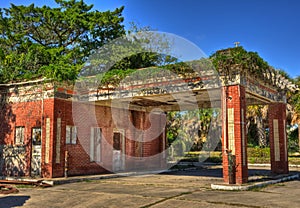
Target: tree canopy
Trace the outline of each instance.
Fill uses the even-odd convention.
[[[178,59],[170,55],[166,55],[166,53],[169,53],[172,46],[171,40],[163,35],[165,34],[160,34],[156,32],[150,26],[146,26],[142,27],[137,25],[136,23],[132,22],[131,27],[128,32],[128,37],[132,36],[131,40],[127,39],[135,49],[135,51],[138,51],[137,48],[140,47],[142,52],[136,53],[124,58],[116,63],[111,67],[111,70],[116,69],[123,70],[144,68],[156,66],[161,66],[169,64],[178,62]]]
[[[89,55],[102,46],[111,40],[120,37],[126,33],[122,23],[124,19],[122,16],[123,6],[112,11],[101,12],[97,10],[93,10],[93,5],[88,5],[82,1],[72,0],[68,1],[62,0],[55,0],[58,6],[55,9],[48,6],[37,7],[33,4],[26,6],[17,6],[12,3],[10,8],[4,8],[0,9],[0,83],[16,82],[43,77],[46,77],[57,80],[74,80],[83,64]]]

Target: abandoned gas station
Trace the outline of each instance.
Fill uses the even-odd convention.
[[[2,176],[60,177],[76,175],[97,174],[111,172],[154,169],[167,167],[166,112],[190,110],[201,108],[220,108],[222,117],[219,123],[222,129],[222,135],[217,139],[222,139],[223,176],[225,183],[247,184],[248,177],[246,115],[248,105],[269,105],[269,134],[271,161],[271,171],[276,174],[289,173],[286,127],[286,92],[295,88],[288,80],[271,68],[259,72],[255,72],[238,64],[232,64],[229,70],[205,68],[196,62],[192,64],[194,72],[187,73],[183,76],[162,70],[158,73],[151,73],[154,69],[142,69],[137,71],[150,71],[142,74],[137,73],[123,80],[117,87],[112,85],[100,86],[90,78],[86,81],[80,81],[73,86],[54,83],[44,79],[26,82],[0,85],[1,95],[0,99],[1,103],[0,152],[1,156],[0,167]]]

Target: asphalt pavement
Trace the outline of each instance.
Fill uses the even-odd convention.
[[[0,208],[22,207],[37,208],[44,207],[70,207],[74,208],[89,207],[112,208],[117,207],[146,208],[178,207],[182,208],[203,207],[300,207],[300,180],[296,180],[272,185],[247,191],[220,191],[211,189],[211,183],[223,183],[221,166],[210,166],[202,168],[179,171],[156,174],[147,174],[133,175],[125,177],[117,177],[98,179],[93,178],[84,180],[80,182],[67,183],[47,188],[19,188],[19,193],[4,195],[0,195]],[[271,174],[268,167],[249,167],[250,180],[258,180]],[[292,173],[298,173],[298,168],[293,168]]]

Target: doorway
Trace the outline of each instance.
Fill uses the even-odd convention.
[[[124,130],[114,130],[113,135],[113,171],[123,171],[125,168],[125,143]]]
[[[36,128],[32,128],[32,139],[31,158],[31,176],[36,177],[40,177],[41,175],[41,152],[42,154],[41,147],[41,128],[39,127],[34,127]]]

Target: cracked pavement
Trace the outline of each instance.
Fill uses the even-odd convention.
[[[209,169],[205,170],[197,170],[181,171],[170,173],[151,175],[145,175],[90,181],[60,185],[49,188],[23,188],[19,189],[19,193],[6,195],[0,195],[0,208],[20,207],[19,206],[32,208],[39,207],[70,207],[74,208],[85,207],[99,207],[103,208],[107,207],[111,208],[118,207],[145,208],[182,207],[180,208],[190,207],[282,207],[300,207],[300,181],[298,180],[272,185],[261,189],[249,191],[215,191],[210,189],[210,183],[222,183],[222,179],[220,169]],[[206,171],[206,177],[202,172]]]

